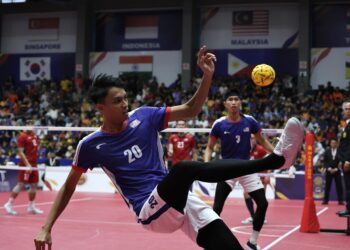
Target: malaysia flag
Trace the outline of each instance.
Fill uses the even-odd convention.
[[[267,10],[253,10],[249,11],[234,11],[233,13],[232,24],[232,31],[234,35],[267,35],[269,32],[269,11]]]

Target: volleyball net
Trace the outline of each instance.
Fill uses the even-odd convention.
[[[14,161],[8,161],[0,165],[0,191],[9,191],[16,181],[17,171],[22,170],[26,170],[39,171],[41,176],[45,173],[45,181],[51,182],[52,190],[57,190],[63,185],[64,181],[70,170],[71,166],[71,162],[75,152],[72,153],[70,161],[66,159],[62,165],[62,160],[60,166],[48,166],[42,161],[38,163],[38,167],[33,168],[18,166],[18,155]],[[60,137],[65,141],[70,141],[69,145],[73,146],[74,150],[79,140],[88,134],[97,130],[97,127],[68,127],[46,126],[0,126],[1,133],[8,132],[15,139],[21,131],[27,131],[31,130],[35,132],[40,139],[45,144],[53,143],[57,146],[61,146]],[[115,188],[106,175],[103,175],[102,169],[96,168],[83,175],[81,182],[76,191],[80,191],[115,192]],[[210,132],[211,128],[167,128],[161,132],[162,142],[166,142],[162,145],[165,147],[168,136],[172,133],[182,132],[204,137],[204,142]],[[215,191],[215,184],[201,183],[196,183],[193,188],[203,195],[212,196]],[[289,172],[281,173],[278,171],[270,173],[259,173],[260,176],[270,177],[271,181],[272,192],[274,192],[275,178],[294,178],[295,176]],[[262,133],[266,135],[271,141],[276,141],[278,137],[282,133],[282,129],[263,129]],[[39,185],[42,185],[44,190],[46,190],[45,184],[40,181]],[[240,190],[239,183],[236,189]],[[242,191],[238,191],[240,197]],[[47,155],[48,151],[42,154]],[[53,141],[57,138],[57,142]]]

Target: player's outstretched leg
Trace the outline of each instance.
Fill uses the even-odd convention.
[[[266,157],[258,160],[241,160],[231,159],[219,160],[205,163],[190,161],[184,161],[177,164],[175,168],[158,184],[158,193],[167,203],[178,211],[183,213],[183,209],[186,203],[188,191],[193,181],[197,180],[207,182],[218,182],[262,171],[264,170],[275,169],[292,165],[302,144],[304,136],[304,128],[301,123],[297,118],[290,118],[287,123],[279,141],[273,153]],[[177,192],[173,192],[176,188]]]
[[[239,242],[232,232],[222,220],[215,220],[209,224],[198,231],[197,244],[202,247],[206,250],[219,250],[217,249],[224,250],[243,250],[243,249]]]
[[[288,168],[294,164],[297,155],[303,142],[304,137],[305,129],[301,122],[297,118],[293,117],[288,120],[279,140],[273,152],[278,155],[284,156],[285,160],[285,164],[280,168]]]

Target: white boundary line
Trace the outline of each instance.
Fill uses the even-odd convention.
[[[94,198],[88,197],[84,198],[76,199],[71,199],[70,202],[78,202],[91,200]],[[34,203],[37,205],[50,205],[54,203],[54,201],[49,201],[51,202],[46,202]],[[14,208],[17,208],[29,206],[27,204],[23,204],[21,205],[13,205]],[[5,210],[4,209],[1,205],[0,209],[1,209]]]
[[[286,233],[268,245],[264,248],[261,250],[267,250],[271,248],[279,242],[285,238],[293,233],[300,228],[301,225],[299,225],[297,226]],[[327,210],[328,210],[328,207],[323,208],[322,210],[317,213],[317,217],[318,216]]]
[[[136,222],[138,221],[132,222],[128,222],[112,221],[92,220],[79,219],[59,218],[56,223],[76,223],[81,224],[79,223],[90,224],[97,224],[116,225],[123,225],[136,226],[140,226],[140,224]],[[34,216],[28,217],[15,216],[11,215],[6,215],[7,218],[11,218],[11,220],[17,219],[23,221],[23,220],[34,221],[43,221],[43,217]]]

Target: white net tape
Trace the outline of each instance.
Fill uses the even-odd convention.
[[[19,131],[34,130],[38,134],[42,133],[46,134],[50,132],[64,131],[69,132],[75,131],[76,132],[91,132],[96,131],[99,127],[67,127],[45,126],[0,126],[0,131]],[[22,167],[17,166],[13,165],[0,165],[0,169],[7,170],[28,170],[37,171],[39,170],[44,171],[48,171],[61,172],[68,171],[66,167],[61,169],[54,167],[53,168],[49,167],[40,166],[36,168]],[[211,129],[209,128],[169,128],[162,131],[162,132],[167,133],[183,132],[188,133],[210,133]],[[267,134],[265,135],[275,136],[282,133],[282,129],[263,129],[261,133]],[[293,178],[293,176],[289,174],[261,173],[260,176],[270,176],[280,178]]]
[[[0,131],[3,130],[21,131],[25,130],[46,131],[44,132],[53,131],[66,131],[87,132],[91,132],[95,131],[99,128],[97,127],[65,127],[45,126],[0,126]],[[199,133],[208,133],[212,130],[209,128],[169,128],[164,130],[161,132],[171,133],[178,132]],[[282,133],[282,129],[264,129],[261,131],[265,134],[274,135]]]

